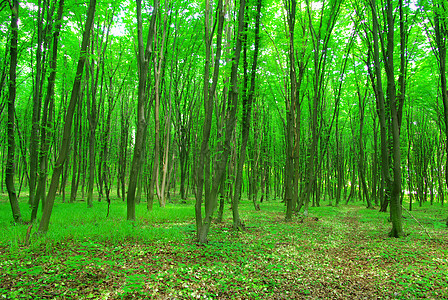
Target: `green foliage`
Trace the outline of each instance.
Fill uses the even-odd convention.
[[[187,205],[171,204],[165,209],[156,207],[149,213],[143,203],[137,206],[137,221],[125,222],[126,205],[113,195],[110,214],[106,219],[107,202],[94,203],[94,208],[87,210],[84,202],[62,203],[59,197],[53,211],[51,229],[46,236],[36,236],[37,225],[33,224],[29,248],[24,246],[28,224],[11,224],[10,208],[4,195],[0,201],[0,297],[67,298],[250,298],[447,298],[446,210],[422,200],[424,185],[436,202],[442,202],[445,188],[442,169],[445,148],[437,60],[433,52],[432,27],[433,8],[427,0],[418,2],[419,10],[406,3],[408,39],[406,53],[406,97],[401,132],[402,172],[407,183],[403,205],[408,207],[411,195],[419,196],[419,208],[404,217],[407,237],[399,241],[384,238],[390,227],[387,216],[370,209],[360,209],[361,203],[340,207],[312,207],[308,218],[295,216],[292,223],[283,223],[284,206],[277,199],[262,203],[262,212],[253,212],[246,200],[242,199],[242,216],[247,230],[238,233],[231,230],[229,213],[225,211],[223,224],[213,224],[207,245],[196,245],[193,201],[189,199]],[[380,179],[375,142],[379,143],[376,101],[367,69],[368,46],[371,41],[371,15],[365,1],[344,2],[338,15],[330,12],[341,0],[328,1],[322,11],[317,3],[299,1],[296,17],[294,43],[297,68],[301,59],[305,65],[303,81],[298,94],[300,103],[299,184],[302,190],[305,186],[306,159],[310,157],[310,131],[315,74],[319,70],[324,78],[319,113],[320,142],[315,151],[328,157],[317,157],[320,164],[315,195],[332,198],[341,178],[345,194],[353,192],[355,198],[359,188],[359,151],[365,151],[368,190],[376,193],[380,188],[372,182]],[[161,148],[170,142],[169,167],[173,167],[172,184],[178,176],[177,159],[181,147],[186,146],[186,173],[190,195],[199,149],[203,119],[204,15],[205,1],[162,2],[148,80],[148,97],[146,154],[142,172],[146,181],[154,159],[153,78],[152,61],[159,56],[165,19],[168,30],[161,79],[161,122],[166,123],[171,112],[172,124],[163,124]],[[99,137],[106,126],[105,115],[111,110],[111,121],[108,164],[113,190],[119,171],[119,155],[125,156],[124,167],[129,167],[135,134],[138,68],[135,57],[137,30],[135,24],[135,2],[105,1],[98,5],[93,35],[91,64],[105,63],[98,71],[100,84],[97,90],[100,117],[97,129],[97,154],[105,142]],[[269,189],[268,197],[281,197],[284,183],[286,102],[290,94],[289,32],[287,28],[284,1],[263,0],[261,46],[247,162],[245,190],[251,176],[257,189],[264,183]],[[20,142],[16,147],[17,177],[25,200],[28,172],[28,150],[30,135],[36,42],[37,1],[24,1],[20,8],[18,90],[16,105],[17,125]],[[61,140],[61,130],[75,71],[86,8],[86,2],[68,1],[65,8],[60,42],[55,92],[54,123],[49,131],[52,135],[49,165],[53,166]],[[224,140],[220,123],[225,116],[228,79],[234,42],[235,20],[233,1],[226,13],[222,66],[215,98],[210,147],[210,162],[215,161],[217,145]],[[85,107],[90,86],[84,81],[77,117],[80,121],[72,136],[77,132],[77,151],[67,160],[68,181],[79,174],[81,182],[85,180],[85,163],[87,159],[88,122]],[[312,68],[316,64],[309,22],[323,39],[331,20],[338,17],[325,54],[316,53],[328,62],[325,71]],[[0,70],[8,70],[8,15],[6,7],[0,14]],[[365,116],[362,149],[357,149],[361,111],[357,97],[357,86],[366,98]],[[114,9],[114,16],[111,35],[103,58],[98,45],[105,42],[101,30]],[[144,38],[148,32],[153,2],[144,2]],[[337,119],[338,137],[330,123],[334,115],[340,82],[342,86]],[[253,43],[253,9],[248,12],[248,45]],[[226,194],[232,187],[233,177],[231,173],[226,180]],[[233,143],[232,162],[238,157],[238,143]],[[350,53],[346,53],[347,43],[353,35],[354,43]],[[81,169],[72,175],[75,155]],[[397,63],[401,53],[396,42],[394,57]],[[212,0],[211,19],[215,20],[216,3]],[[21,201],[21,210],[27,215],[29,205]],[[7,94],[6,85],[0,95],[3,104]],[[347,56],[348,62],[344,77],[341,68]],[[127,136],[127,144],[120,145],[121,134]],[[6,137],[3,133],[1,149],[5,149]],[[216,33],[212,42],[212,54],[215,50]],[[321,141],[330,134],[328,145]],[[338,164],[342,165],[341,175],[336,170]],[[399,30],[395,30],[395,40],[399,39]],[[44,75],[43,92],[48,83]],[[240,132],[240,117],[235,132]],[[380,24],[386,22],[380,12]],[[189,142],[180,147],[182,138]]]

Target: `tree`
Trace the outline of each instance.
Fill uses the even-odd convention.
[[[209,146],[209,141],[211,129],[213,106],[213,100],[218,82],[219,70],[221,55],[223,31],[225,9],[222,0],[218,0],[217,9],[217,20],[214,21],[217,23],[217,34],[215,56],[215,63],[211,85],[209,85],[210,79],[210,70],[211,48],[213,37],[210,26],[210,0],[206,0],[204,29],[205,31],[205,60],[204,67],[203,88],[204,110],[204,122],[202,132],[202,139],[199,158],[196,173],[196,182],[197,186],[195,208],[195,213],[197,236],[199,242],[204,243],[210,227],[213,202],[210,193],[209,187],[206,181],[208,181],[206,168],[210,168],[209,163],[210,159]],[[204,185],[205,185],[205,198],[206,216],[202,221],[202,209]]]
[[[114,9],[113,8],[111,14],[107,16],[102,27],[97,27],[96,34],[92,31],[91,43],[90,52],[91,50],[90,60],[87,60],[86,76],[87,82],[87,116],[89,127],[89,169],[87,201],[88,208],[93,206],[93,193],[96,164],[96,131],[99,120],[99,115],[97,101],[97,96],[98,86],[100,86],[100,95],[99,93],[100,106],[103,102],[103,91],[104,75],[105,54],[109,41],[109,35],[112,22],[112,17],[114,13]],[[95,57],[99,57],[98,62],[95,61]],[[101,71],[101,79],[99,83],[99,75]],[[88,82],[90,77],[91,82]],[[90,93],[89,90],[89,83],[90,85]]]
[[[241,229],[241,223],[238,208],[238,204],[241,194],[243,169],[246,156],[246,149],[249,137],[251,114],[253,104],[255,95],[255,90],[256,74],[258,62],[259,44],[259,33],[261,9],[261,0],[257,0],[255,22],[255,35],[253,59],[251,70],[250,85],[250,89],[247,91],[247,83],[248,79],[247,70],[247,33],[245,33],[244,40],[243,58],[244,74],[243,103],[243,111],[241,131],[241,144],[237,168],[235,191],[232,202],[233,220],[233,229]],[[247,21],[246,19],[245,29],[247,32]],[[247,7],[245,11],[249,10]]]
[[[179,200],[187,203],[191,191],[196,197],[195,209],[198,241],[205,242],[216,210],[219,221],[225,220],[225,206],[231,201],[235,229],[245,229],[239,214],[239,205],[248,198],[258,210],[260,201],[283,199],[287,222],[302,209],[306,215],[309,206],[336,205],[357,201],[380,205],[383,212],[391,208],[392,236],[400,236],[400,206],[414,202],[444,203],[446,190],[446,139],[445,103],[446,93],[446,3],[439,1],[413,3],[399,0],[322,1],[294,0],[264,2],[223,0],[196,2],[132,2],[95,4],[95,22],[86,33],[87,4],[74,6],[71,2],[36,0],[34,4],[22,4],[15,58],[11,56],[13,32],[7,14],[0,15],[0,98],[0,121],[5,129],[0,149],[3,164],[1,182],[17,185],[16,199],[29,188],[33,204],[32,219],[38,218],[38,205],[44,207],[44,221],[49,219],[46,200],[53,206],[52,194],[69,192],[66,182],[71,182],[70,203],[85,193],[88,206],[97,190],[100,199],[113,188],[108,198],[127,198],[129,220],[135,219],[135,205],[146,195],[147,209],[151,209],[156,196],[161,207]],[[13,81],[9,71],[16,65],[15,103],[11,105]],[[52,183],[46,197],[47,174],[53,174]],[[87,43],[79,60],[80,44],[88,38]],[[8,144],[7,135],[16,139],[13,149]],[[137,25],[129,12],[137,8]],[[403,112],[407,115],[407,126],[401,126]],[[403,175],[408,177],[406,189],[402,187]],[[66,12],[60,16],[55,12],[63,7]],[[4,0],[1,8],[4,13],[8,1]]]
[[[448,143],[448,98],[447,77],[446,58],[448,31],[448,9],[446,3],[443,1],[434,1],[434,14],[435,44],[436,44],[435,51],[436,56],[439,70],[440,86],[440,92],[442,100],[443,108],[443,119],[445,126],[446,143]],[[448,147],[446,147],[447,155],[446,160],[445,171],[448,168]],[[448,172],[445,172],[445,181],[448,188]]]
[[[50,138],[47,132],[52,124],[52,116],[51,112],[54,108],[54,92],[57,64],[57,59],[59,36],[60,31],[62,26],[61,22],[63,14],[64,0],[60,0],[57,13],[57,17],[55,29],[53,35],[53,39],[52,50],[50,60],[50,74],[48,78],[48,84],[44,103],[41,127],[41,138],[39,160],[39,171],[38,182],[36,192],[32,206],[31,223],[36,219],[39,203],[45,196],[45,189],[47,177],[49,148],[50,142]],[[30,193],[31,191],[31,185],[30,187]]]
[[[304,198],[299,205],[299,210],[304,203],[304,215],[308,214],[309,201],[318,175],[321,157],[317,158],[318,143],[321,136],[324,121],[318,122],[319,116],[319,112],[323,112],[323,105],[326,93],[325,86],[325,75],[328,59],[327,54],[332,33],[339,15],[342,3],[340,0],[323,3],[320,14],[318,26],[314,26],[312,9],[309,1],[307,0],[306,6],[311,37],[313,48],[313,67],[312,82],[313,86],[312,95],[312,103],[310,103],[310,123],[311,138],[308,153],[306,188]]]
[[[400,128],[399,124],[401,119],[398,106],[396,92],[396,87],[394,69],[394,9],[391,0],[388,0],[386,5],[387,27],[387,52],[385,61],[385,65],[387,81],[387,90],[388,98],[392,119],[392,128],[391,132],[392,136],[393,175],[393,177],[390,205],[390,216],[392,223],[392,228],[389,235],[393,237],[399,237],[403,236],[402,219],[402,210],[400,198],[401,194],[401,160],[400,137]],[[401,0],[399,6],[403,6],[403,1]]]
[[[11,30],[10,53],[9,84],[9,93],[7,105],[7,111],[8,115],[7,124],[8,149],[5,176],[5,180],[14,221],[17,223],[21,223],[22,219],[19,205],[15,188],[14,179],[15,165],[14,167],[15,145],[15,134],[14,125],[16,92],[16,80],[17,76],[16,72],[17,62],[18,36],[18,25],[19,13],[18,15],[19,4],[17,0],[13,0],[10,4],[11,16]]]
[[[39,129],[39,122],[41,110],[42,95],[41,91],[42,87],[41,83],[44,76],[42,73],[42,57],[43,39],[45,35],[43,31],[44,15],[47,8],[47,4],[45,0],[43,4],[41,0],[39,0],[38,3],[37,28],[37,42],[36,53],[35,76],[33,91],[33,103],[32,126],[30,140],[30,169],[29,192],[29,204],[34,205],[35,192],[38,169],[38,158],[39,136],[38,137]]]
[[[73,117],[78,99],[78,98],[84,66],[87,58],[87,47],[89,43],[90,33],[94,18],[96,4],[96,0],[90,0],[87,15],[80,52],[80,56],[78,62],[75,79],[73,85],[70,101],[65,118],[62,144],[60,149],[58,158],[55,164],[49,190],[46,199],[45,208],[44,208],[38,231],[45,234],[48,230],[51,214],[53,207],[60,176],[65,162],[67,158],[70,144],[70,139]]]
[[[142,32],[143,30],[141,10],[141,0],[137,0],[137,15],[138,37],[138,56],[139,76],[138,95],[137,118],[137,130],[132,163],[129,179],[129,183],[127,197],[127,220],[135,220],[135,194],[139,170],[143,148],[144,133],[146,125],[145,116],[146,85],[150,59],[151,59],[153,50],[152,45],[154,37],[156,19],[158,14],[159,4],[159,0],[154,0],[154,9],[152,13],[150,24],[150,28],[147,39],[146,48],[144,48]]]

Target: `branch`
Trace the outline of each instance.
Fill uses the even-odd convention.
[[[407,212],[408,212],[408,213],[423,229],[430,239],[432,239],[431,235],[429,233],[426,229],[414,216],[414,215],[411,214],[410,211],[409,211],[404,207],[402,206],[403,209]]]

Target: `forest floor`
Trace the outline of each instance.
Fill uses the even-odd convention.
[[[0,204],[0,298],[13,299],[417,299],[448,299],[448,231],[444,221],[448,211],[438,205],[417,207],[410,213],[404,211],[404,228],[407,235],[399,240],[386,236],[391,226],[387,214],[363,207],[361,203],[334,207],[326,206],[311,208],[309,217],[297,216],[289,223],[284,222],[284,206],[277,199],[263,202],[260,211],[255,211],[247,201],[242,201],[241,212],[246,230],[239,232],[232,231],[231,211],[226,207],[223,224],[212,224],[208,244],[202,245],[195,242],[194,208],[192,200],[186,204],[169,204],[165,209],[157,208],[147,213],[143,204],[137,206],[138,221],[131,223],[125,221],[126,204],[118,200],[112,202],[110,216],[106,219],[107,204],[96,202],[90,210],[84,202],[56,204],[48,234],[42,237],[32,236],[30,246],[24,246],[25,234],[29,225],[12,226],[10,209],[7,197],[1,196]],[[23,214],[29,210],[25,202],[21,204]]]

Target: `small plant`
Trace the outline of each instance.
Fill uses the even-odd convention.
[[[132,295],[142,293],[145,287],[144,276],[140,274],[132,274],[127,276],[126,277],[126,282],[124,286],[122,287],[123,291],[122,295],[120,296],[124,297],[128,295]]]

